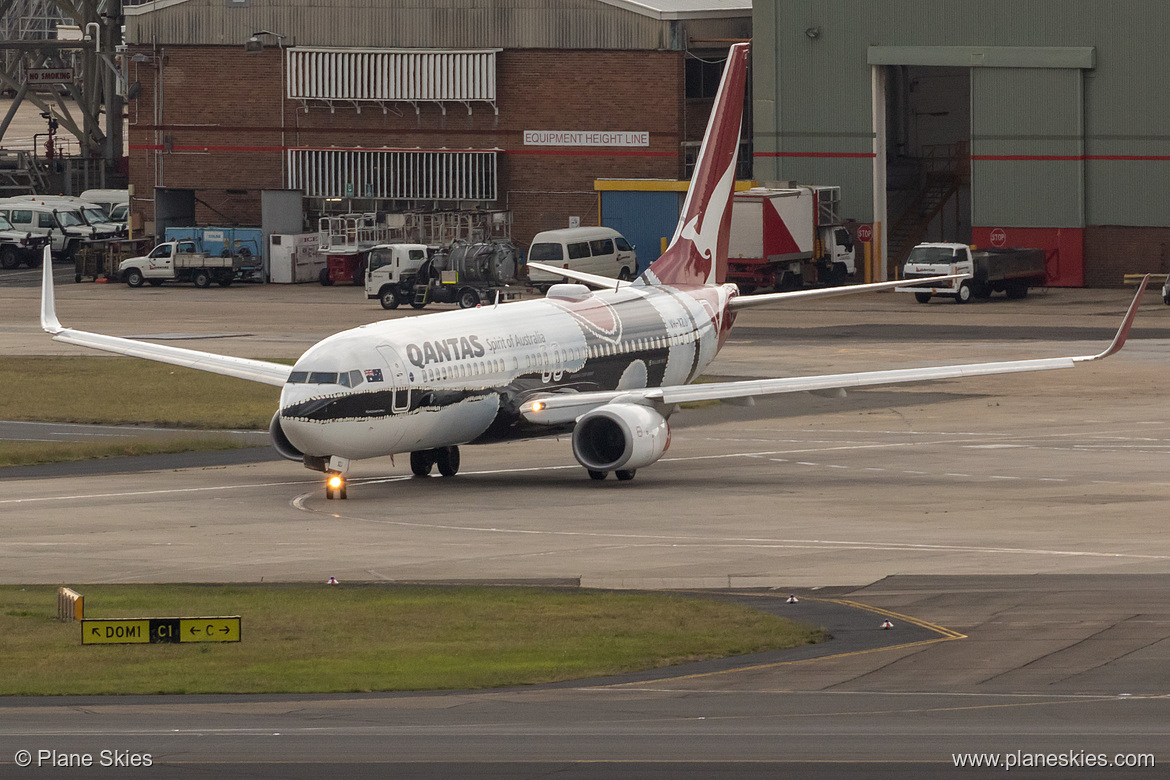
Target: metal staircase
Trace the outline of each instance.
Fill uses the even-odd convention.
[[[894,224],[888,238],[891,267],[900,269],[912,248],[922,241],[930,225],[943,209],[970,180],[970,160],[968,143],[924,147],[921,162],[921,184],[919,190]]]

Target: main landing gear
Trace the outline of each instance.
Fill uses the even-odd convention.
[[[617,470],[613,472],[619,481],[627,481],[632,480],[636,474],[636,469],[631,469],[627,470]],[[606,479],[609,472],[605,471],[588,470],[587,473],[592,480],[599,481]]]
[[[325,495],[327,499],[347,499],[347,490],[346,479],[342,474],[336,473],[327,474],[325,490]]]
[[[451,477],[457,474],[460,464],[459,448],[455,446],[450,446],[412,452],[410,456],[411,470],[416,477],[428,477],[433,466],[437,466],[440,474],[445,477]]]

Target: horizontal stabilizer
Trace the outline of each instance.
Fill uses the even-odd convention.
[[[728,303],[732,311],[783,302],[810,300],[886,290],[902,287],[948,283],[955,279],[968,278],[968,275],[947,275],[917,279],[802,290],[735,297]]]
[[[620,280],[615,278],[598,275],[565,268],[560,268],[536,262],[527,262],[528,267],[551,274],[568,278],[597,289],[615,289],[619,287],[629,286],[632,282]]]

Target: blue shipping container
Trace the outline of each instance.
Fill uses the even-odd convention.
[[[165,232],[166,241],[181,240],[194,240],[201,253],[216,256],[241,255],[262,256],[263,232],[258,228],[181,227],[168,227]]]

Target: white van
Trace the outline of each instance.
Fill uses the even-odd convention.
[[[637,274],[637,261],[635,249],[622,235],[612,228],[600,227],[582,227],[546,231],[539,233],[530,246],[526,260],[617,279],[632,280]],[[529,278],[534,287],[546,288],[565,279],[552,274],[529,268]]]
[[[35,236],[49,236],[51,252],[54,256],[72,259],[77,249],[85,242],[95,239],[96,230],[85,223],[77,209],[70,209],[17,197],[0,199],[0,215],[8,219],[16,230],[30,233]]]
[[[90,189],[81,193],[80,199],[86,202],[96,204],[109,214],[116,205],[129,205],[129,189]]]
[[[84,223],[94,228],[94,239],[107,239],[120,238],[126,236],[126,226],[113,220],[100,205],[75,196],[33,195],[11,196],[10,201],[26,200],[54,207],[61,213],[71,212],[79,216]]]

